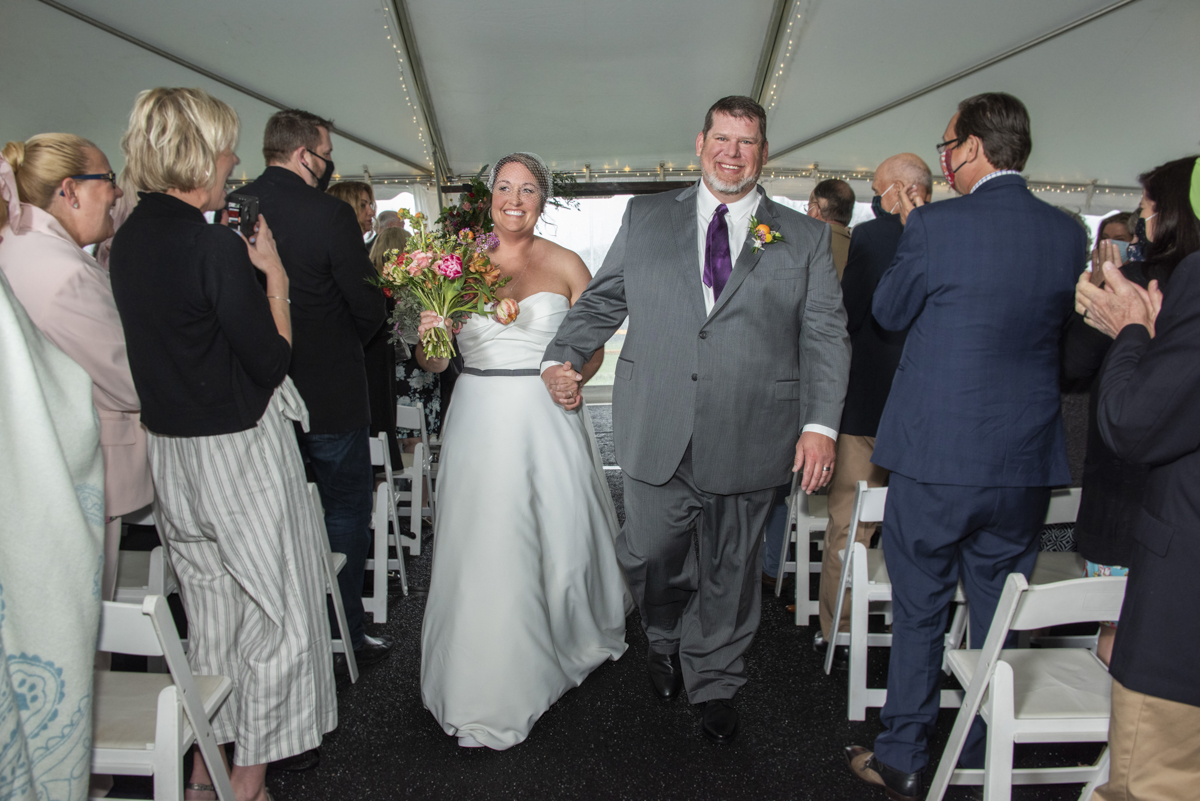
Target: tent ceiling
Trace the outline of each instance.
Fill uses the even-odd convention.
[[[694,159],[693,143],[706,107],[720,95],[751,92],[764,41],[777,13],[776,0],[604,0],[347,0],[333,4],[316,0],[206,0],[61,0],[69,7],[286,105],[297,105],[334,119],[339,127],[410,162],[432,168],[432,155],[407,56],[398,50],[392,2],[405,6],[452,172],[468,174],[512,149],[533,150],[560,168],[688,166]],[[871,169],[888,154],[910,149],[928,158],[958,100],[977,91],[1008,90],[1025,100],[1033,116],[1035,148],[1026,172],[1037,180],[1130,185],[1146,167],[1198,149],[1200,106],[1194,102],[1200,71],[1192,39],[1200,26],[1200,4],[1192,0],[1138,0],[1131,5],[944,88],[779,158],[773,168]],[[1102,0],[786,0],[794,54],[786,64],[770,116],[770,136],[776,152],[1113,3]],[[259,134],[274,108],[34,0],[0,2],[0,49],[11,69],[0,93],[0,138],[13,139],[48,130],[69,130],[93,138],[120,167],[119,137],[136,92],[155,85],[202,86],[233,105],[243,120],[240,153],[246,175],[260,171]],[[334,139],[339,174],[414,174],[413,167],[340,137]]]

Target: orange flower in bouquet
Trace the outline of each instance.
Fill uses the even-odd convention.
[[[400,216],[411,224],[413,231],[405,251],[394,250],[388,252],[381,277],[372,280],[398,302],[390,320],[395,340],[404,329],[414,330],[421,310],[431,310],[448,321],[456,331],[471,314],[489,315],[506,325],[515,320],[518,312],[515,302],[502,300],[497,304],[496,292],[509,281],[490,261],[487,254],[498,242],[495,234],[463,229],[456,235],[444,231],[428,232],[424,215],[401,209]],[[425,353],[429,358],[450,358],[455,353],[447,331],[440,327],[427,332],[422,340]]]

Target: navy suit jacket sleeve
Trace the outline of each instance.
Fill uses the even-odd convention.
[[[1196,410],[1196,399],[1200,394],[1200,294],[1200,253],[1180,262],[1173,274],[1171,286],[1155,324],[1156,332],[1154,339],[1142,325],[1128,325],[1120,332],[1109,352],[1101,380],[1097,416],[1102,437],[1115,453],[1128,461],[1152,465],[1167,464],[1200,449],[1200,415]]]
[[[924,308],[928,292],[928,239],[919,208],[910,213],[894,259],[880,280],[875,292],[872,310],[875,318],[884,329],[901,332],[910,326]]]

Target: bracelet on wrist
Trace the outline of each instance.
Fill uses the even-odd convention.
[[[286,301],[290,305],[291,302],[289,298],[281,296],[265,296],[269,299],[281,299]]]

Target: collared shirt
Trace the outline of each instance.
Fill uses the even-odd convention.
[[[744,197],[727,206],[726,223],[729,235],[731,260],[735,265],[747,239],[750,219],[757,209],[761,197],[756,186]],[[697,217],[698,229],[697,238],[699,277],[704,296],[706,312],[711,314],[715,304],[713,289],[703,284],[703,276],[708,226],[720,202],[709,189],[704,181],[700,179],[697,195]],[[814,431],[837,441],[837,431],[821,425],[809,424],[802,427],[802,432]],[[562,363],[553,361],[543,361],[540,366],[542,373],[550,367]]]
[[[729,236],[731,262],[735,265],[748,236],[750,219],[757,209],[761,197],[755,186],[747,195],[736,201],[727,205],[726,224]],[[704,181],[700,179],[697,197],[697,235],[699,267],[706,309],[706,313],[711,314],[715,304],[715,299],[712,287],[703,285],[703,275],[706,251],[708,229],[714,214],[721,201],[715,197]]]
[[[987,182],[995,178],[1006,175],[1020,175],[1021,173],[1016,170],[997,170],[985,176],[975,183],[970,193],[974,193],[978,189]]]

